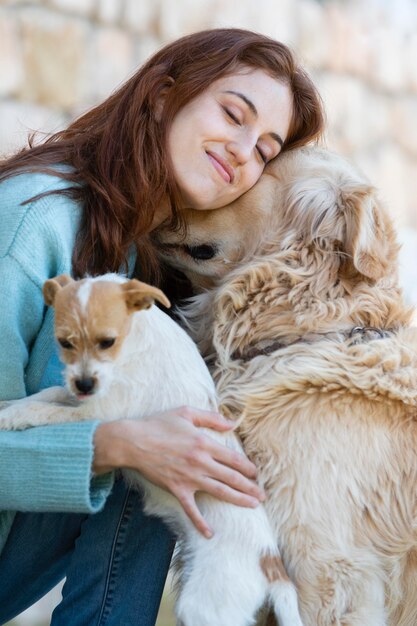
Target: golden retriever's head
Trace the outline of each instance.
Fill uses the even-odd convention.
[[[170,265],[182,271],[191,281],[196,292],[211,287],[221,278],[230,272],[237,264],[250,259],[258,252],[266,232],[270,232],[276,217],[276,209],[280,204],[278,197],[281,188],[277,183],[279,172],[267,170],[255,187],[230,205],[213,211],[185,210],[183,214],[188,229],[185,235],[163,227],[154,233],[160,256]]]
[[[268,165],[260,181],[248,192],[227,207],[213,211],[186,210],[187,232],[185,236],[162,227],[156,234],[162,257],[170,264],[183,271],[191,280],[196,289],[212,285],[235,267],[273,247],[277,250],[286,247],[295,241],[310,245],[323,244],[345,255],[346,263],[367,278],[380,279],[395,261],[397,249],[391,224],[377,200],[372,185],[347,162],[338,155],[314,148],[303,148],[283,155]]]
[[[377,326],[384,328],[404,322],[408,314],[402,307],[400,292],[397,285],[397,257],[398,247],[391,222],[368,181],[347,162],[337,155],[315,148],[302,148],[283,155],[270,164],[259,182],[246,194],[227,207],[209,212],[190,211],[186,212],[187,232],[184,238],[162,230],[158,235],[164,258],[187,275],[197,290],[219,285],[215,298],[218,320],[224,314],[235,321],[233,332],[236,340],[254,341],[269,332],[272,324],[279,331],[301,335],[310,332],[324,332],[347,329],[353,325]],[[241,312],[250,308],[250,315],[245,317]]]

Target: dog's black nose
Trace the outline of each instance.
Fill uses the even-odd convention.
[[[77,389],[79,391],[83,394],[91,394],[94,388],[95,382],[94,378],[84,378],[82,379],[76,379],[74,382]]]
[[[186,253],[194,259],[203,261],[212,259],[217,253],[217,249],[214,245],[208,244],[201,244],[203,245],[193,246],[184,245],[183,248]]]

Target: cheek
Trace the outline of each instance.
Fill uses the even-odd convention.
[[[253,162],[254,163],[248,163],[244,178],[245,192],[252,188],[259,180],[264,170],[264,166],[262,166],[257,163]]]
[[[174,167],[174,168],[180,164],[185,162],[192,157],[193,148],[197,144],[198,138],[198,130],[192,122],[187,123],[182,116],[179,119],[175,120],[169,132],[168,143],[168,148]]]

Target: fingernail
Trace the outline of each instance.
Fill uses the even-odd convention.
[[[206,529],[204,532],[204,536],[208,539],[211,539],[213,535],[213,533],[210,529]]]
[[[254,508],[256,508],[259,504],[260,503],[258,499],[254,498],[250,498],[250,506]]]

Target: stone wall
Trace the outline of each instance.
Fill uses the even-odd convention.
[[[312,74],[322,94],[328,113],[327,145],[357,162],[378,188],[400,227],[404,243],[403,277],[410,300],[417,301],[417,225],[417,1],[407,0],[217,0],[0,0],[0,153],[7,154],[25,142],[28,130],[52,131],[61,127],[75,116],[104,98],[134,70],[143,60],[164,43],[190,31],[217,26],[239,26],[253,29],[280,39],[292,47]],[[25,614],[20,623],[25,625],[41,619],[45,610],[45,603]]]
[[[105,97],[160,45],[187,32],[207,27],[230,25],[248,27],[281,39],[293,48],[315,78],[325,101],[329,119],[328,145],[352,158],[361,166],[379,188],[401,227],[417,227],[417,3],[413,0],[326,0],[198,0],[0,0],[0,151],[5,154],[24,142],[28,128],[49,131],[60,127],[76,115]]]
[[[0,153],[6,154],[25,142],[29,130],[50,131],[61,127],[71,119],[104,98],[131,74],[142,61],[164,43],[190,31],[217,26],[242,26],[268,34],[290,45],[313,76],[322,94],[328,114],[327,145],[351,158],[365,171],[376,186],[408,242],[417,223],[417,1],[411,0],[249,0],[0,0]],[[416,257],[411,246],[412,257],[407,256],[406,266],[417,266]]]

